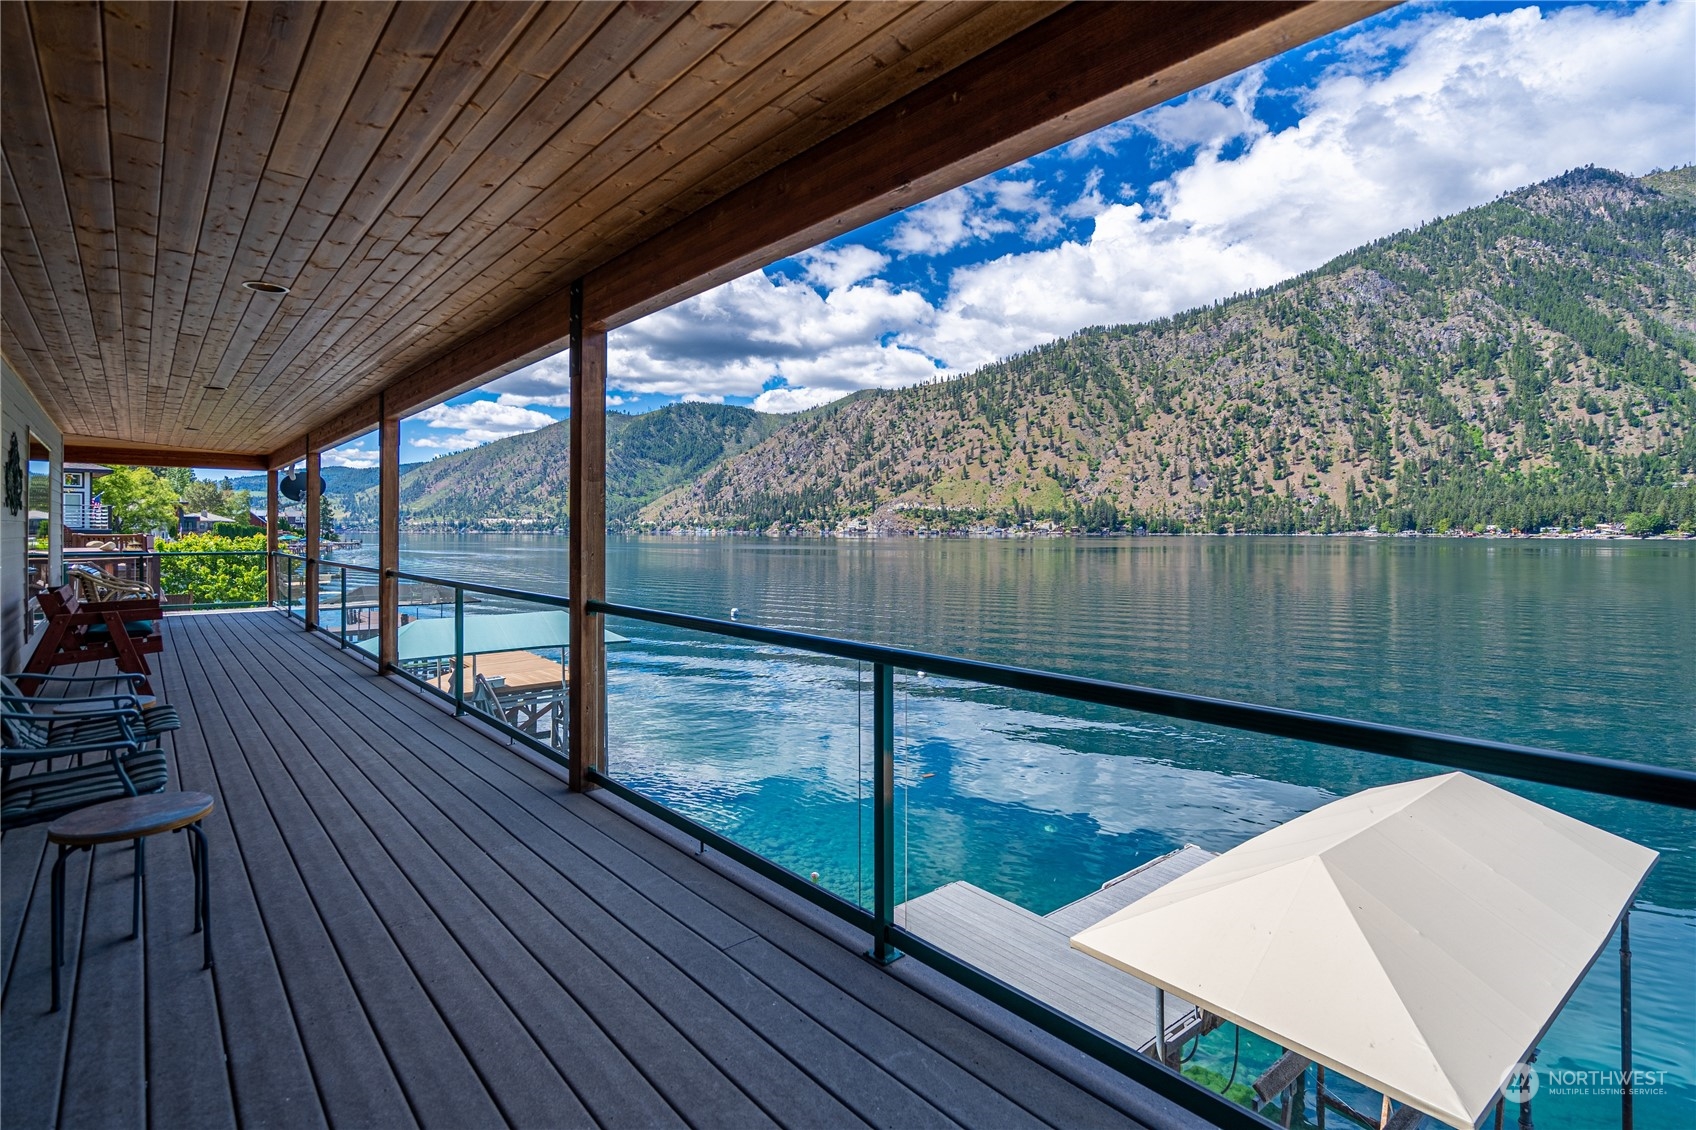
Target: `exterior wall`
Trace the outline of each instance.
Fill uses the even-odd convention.
[[[59,577],[62,546],[62,492],[52,487],[63,480],[63,434],[10,366],[0,359],[0,460],[4,459],[12,434],[16,434],[27,475],[29,435],[33,434],[49,450],[49,575]],[[0,671],[14,671],[21,667],[28,648],[26,635],[27,561],[29,529],[27,504],[16,516],[0,504]]]

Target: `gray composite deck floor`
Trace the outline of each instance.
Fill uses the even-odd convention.
[[[154,685],[186,718],[172,745],[173,786],[211,792],[218,806],[208,822],[216,970],[204,973],[190,923],[190,870],[181,837],[153,841],[144,938],[128,941],[132,853],[126,845],[98,849],[73,856],[68,881],[67,1007],[48,1013],[48,854],[40,827],[8,831],[0,841],[0,960],[4,961],[1,1115],[7,1127],[520,1126],[1124,1126],[1146,1111],[1053,1059],[1001,1039],[981,1008],[959,1008],[858,957],[852,948],[593,797],[568,793],[560,779],[275,613],[172,616]]]

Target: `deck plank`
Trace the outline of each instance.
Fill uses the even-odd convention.
[[[822,940],[809,926],[715,871],[697,864],[689,855],[632,824],[621,815],[598,804],[579,810],[587,819],[619,832],[624,843],[662,869],[677,868],[679,881],[756,930],[778,950],[874,1014],[925,1043],[944,1060],[1038,1118],[1058,1127],[1108,1125],[1123,1117],[1096,1098],[1000,1041],[985,1042],[978,1027],[928,998],[911,994],[904,986],[879,973],[855,951]],[[997,1124],[973,1119],[971,1124]]]
[[[38,825],[13,831],[4,841],[5,852],[0,852],[0,975],[8,985],[12,975],[23,923],[30,912],[45,913],[45,902],[38,903],[33,900],[38,887],[46,895],[45,877],[51,862],[45,851],[45,827]]]
[[[790,999],[807,1011],[844,993],[842,984],[822,978],[818,966],[833,965],[846,984],[889,986],[889,980],[867,963],[634,826],[597,802],[567,795],[563,815],[580,819],[588,827],[565,836],[566,846],[584,852],[705,936],[718,935],[739,963],[766,953],[736,944],[761,912],[796,929],[788,934],[788,961],[805,973],[784,985]],[[871,1045],[879,1062],[901,1062],[903,1082],[970,1125],[1013,1125],[1055,1109],[1068,1112],[1059,1125],[1091,1124],[1120,1116],[1076,1088],[999,1044],[1008,1059],[971,1073],[984,1052],[983,1033],[941,1008],[902,1023],[871,1011],[850,992],[853,1008],[836,1017],[859,1046],[875,1030],[885,1041]],[[561,816],[557,780],[521,758],[491,759],[476,753],[456,769],[443,769],[463,787],[499,806],[514,802],[523,813],[508,810],[500,819],[531,845],[545,841],[548,822]],[[477,739],[461,726],[443,730],[435,723],[442,713],[423,695],[377,696],[367,681],[330,679],[348,701],[347,717],[350,727],[375,724],[363,719],[366,711],[385,711],[391,724],[410,726],[409,738],[448,750],[470,748]],[[357,662],[301,640],[300,662],[322,665],[329,676],[342,664]],[[928,1042],[939,1029],[960,1037],[960,1066],[937,1054]],[[916,1010],[912,995],[901,987],[891,1016]],[[718,896],[744,898],[734,915],[717,903]],[[632,850],[631,839],[646,844],[653,856]],[[533,783],[534,789],[513,788],[513,777]],[[664,859],[681,870],[675,876],[655,861]],[[428,761],[420,745],[409,751]],[[996,1091],[996,1081],[1005,1078],[1004,1092]]]
[[[131,936],[135,849],[128,843],[100,845],[88,853],[92,870],[81,929],[82,943],[76,998],[69,1005],[71,1020],[60,1112],[61,1127],[139,1126],[145,1122],[144,988],[143,949]],[[158,868],[170,839],[154,838],[151,863]]]
[[[268,1118],[260,1102],[248,1100],[247,1086],[268,1089],[273,1044],[292,1045],[310,1071],[323,1122],[354,1125],[412,1125],[411,1108],[371,1024],[349,971],[344,967],[289,852],[288,840],[276,823],[243,755],[245,748],[230,725],[198,654],[203,642],[188,616],[174,622],[174,658],[181,663],[191,690],[195,727],[204,738],[203,760],[216,782],[217,810],[206,820],[211,866],[210,880],[216,948],[226,954],[256,952],[267,956],[284,998],[266,992],[263,1010],[224,988],[232,963],[238,976],[250,971],[247,960],[226,961],[215,970],[240,1120]],[[292,1015],[294,1032],[279,1031],[281,1020]]]
[[[237,692],[214,649],[212,633],[202,632],[194,648],[211,694],[219,703],[245,758],[232,760],[245,769],[256,795],[245,813],[231,816],[273,832],[279,841],[274,857],[296,873],[300,884],[293,917],[308,920],[323,932],[314,954],[302,951],[298,974],[310,977],[307,961],[324,968],[336,957],[416,1116],[423,1125],[480,1126],[499,1123],[497,1108],[451,1031],[400,952],[395,935],[411,923],[386,923],[367,896],[340,850],[341,841],[354,830],[343,814],[317,814],[278,762],[272,735],[266,733]],[[351,1076],[341,1056],[323,1056],[310,1046],[314,1025],[302,1025],[309,1042],[308,1053],[322,1087],[332,1078]],[[346,1085],[357,1088],[362,1081],[353,1076]],[[285,979],[294,980],[286,966]]]
[[[426,744],[441,730],[428,728],[442,715],[407,695],[397,700],[402,716],[424,706],[406,756],[396,762],[447,804],[454,825],[470,831],[479,842],[514,833],[531,852],[503,854],[501,862],[561,914],[559,925],[575,932],[590,952],[603,955],[610,971],[635,986],[721,1072],[735,1081],[757,1106],[779,1122],[853,1123],[846,1109],[806,1084],[805,1075],[770,1044],[784,1018],[762,1013],[758,1025],[741,1022],[711,990],[734,991],[721,981],[705,984],[678,964],[702,955],[690,952],[689,940],[674,931],[657,944],[653,935],[667,926],[619,876],[567,844],[561,857],[543,858],[557,837],[545,821],[509,808],[510,797],[485,785],[481,799],[503,815],[501,821],[474,807],[468,799],[434,785],[423,771],[438,751]],[[345,721],[353,732],[373,729],[363,711],[350,702]],[[829,1066],[853,1055],[852,1049],[836,1048],[822,1062]],[[563,797],[536,793],[557,814]],[[441,766],[456,776],[464,772],[458,762],[442,761]],[[541,782],[561,790],[559,781],[540,773]],[[752,1106],[737,1116],[761,1118]],[[312,662],[311,652],[301,655],[302,662]],[[734,940],[751,936],[743,929]],[[734,967],[726,960],[721,974]]]
[[[180,836],[151,841],[145,941],[129,942],[129,846],[100,848],[92,891],[84,852],[72,858],[65,1011],[47,1015],[46,860],[39,829],[4,835],[4,1094],[8,1125],[79,1125],[111,1120],[158,1125],[940,1126],[1130,1126],[1128,1116],[597,800],[566,792],[560,779],[274,613],[174,615],[158,674],[165,698],[183,710],[184,726],[170,742],[174,786],[211,792],[218,804],[208,821],[218,967],[206,974],[190,924],[193,886]]]
[[[237,1120],[214,976],[202,968],[201,938],[192,932],[194,876],[182,836],[171,836],[150,856],[145,904],[146,1053],[148,1067],[147,1120],[152,1127],[232,1128]],[[296,1039],[275,1042],[277,1058],[268,1075],[281,1083],[271,1100],[282,1108],[276,1114],[304,1113],[293,1124],[314,1126],[319,1104]],[[173,786],[211,794],[215,785],[208,771],[183,753],[190,747],[202,758],[205,750],[199,728],[191,726],[164,743]],[[191,703],[180,664],[162,664],[155,686],[165,703]],[[228,836],[215,830],[225,817],[216,812],[206,821],[207,835]],[[285,1007],[275,1025],[293,1027]],[[271,963],[256,959],[251,965],[261,970]],[[165,628],[170,633],[178,626],[168,619]],[[303,1110],[302,1098],[309,1100],[310,1112]],[[292,1097],[287,1083],[294,1080]]]
[[[71,1015],[81,967],[80,956],[89,853],[77,852],[67,861],[64,960],[61,1010],[50,1013],[50,919],[48,911],[48,866],[43,866],[38,894],[41,912],[30,914],[24,923],[12,982],[8,986],[4,1001],[0,1042],[0,1105],[8,1125],[37,1127],[57,1125]]]

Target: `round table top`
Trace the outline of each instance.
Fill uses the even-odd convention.
[[[197,822],[213,810],[214,800],[207,793],[172,791],[109,801],[76,810],[57,819],[48,826],[47,835],[49,842],[79,846],[121,841],[171,831]]]

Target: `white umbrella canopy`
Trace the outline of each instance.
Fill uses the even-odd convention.
[[[1658,853],[1464,774],[1453,773],[1360,792],[1309,812],[1226,852],[1071,938],[1075,947],[1454,1126],[1473,1126],[1491,1108],[1508,1073],[1534,1046],[1601,951],[1621,913],[1631,902]]]

